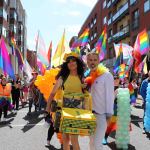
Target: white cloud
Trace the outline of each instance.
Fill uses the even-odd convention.
[[[81,4],[87,6],[91,8],[96,4],[97,0],[72,0],[72,2],[79,4]]]
[[[78,11],[71,11],[67,13],[69,14],[68,15],[76,17],[80,16],[82,14]]]

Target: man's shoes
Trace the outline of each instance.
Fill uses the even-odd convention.
[[[7,121],[6,118],[3,118],[3,122],[6,122]]]
[[[108,143],[106,138],[103,138],[102,144],[105,145],[109,144]]]
[[[46,141],[48,142],[45,144],[45,147],[48,147],[49,149],[50,145],[50,141]]]

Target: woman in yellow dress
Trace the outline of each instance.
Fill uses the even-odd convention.
[[[50,106],[53,99],[58,89],[62,87],[64,91],[63,102],[63,107],[72,108],[77,108],[82,109],[83,104],[83,100],[82,95],[83,97],[82,81],[84,73],[84,66],[83,62],[79,59],[77,54],[73,52],[70,53],[65,55],[64,60],[65,58],[65,62],[62,64],[61,69],[57,76],[56,77],[57,81],[49,97],[47,105],[47,109],[46,109],[49,114],[50,110]],[[69,146],[70,138],[74,150],[80,150],[78,139],[78,135],[69,134],[63,133],[63,149],[66,150],[70,150],[70,144]]]

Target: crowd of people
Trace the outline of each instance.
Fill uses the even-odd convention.
[[[33,78],[32,79],[29,83],[27,83],[26,78],[26,76],[24,76],[24,79],[21,79],[17,73],[15,76],[15,80],[10,80],[12,79],[7,78],[2,74],[0,77],[0,122],[6,122],[7,120],[7,115],[9,110],[12,113],[17,113],[18,110],[22,108],[27,104],[29,104],[29,109],[27,115],[31,115],[31,110],[33,103],[35,107],[35,110],[36,112],[38,107],[40,111],[42,106],[45,110],[46,104],[45,100],[44,102],[44,96],[43,98],[42,94],[34,84],[34,82],[38,74],[37,72],[33,71],[32,74]],[[2,118],[2,113],[4,113],[4,115]]]
[[[107,68],[102,65],[99,65],[99,56],[96,52],[91,52],[87,54],[87,65],[81,61],[78,54],[71,52],[70,54],[66,54],[64,58],[64,62],[61,66],[60,70],[56,77],[56,82],[50,95],[47,103],[47,107],[45,108],[46,118],[45,120],[52,119],[51,105],[55,95],[58,89],[62,88],[64,93],[62,101],[62,107],[69,108],[85,109],[83,95],[86,90],[91,94],[92,100],[92,112],[96,118],[96,127],[94,135],[90,136],[90,146],[89,146],[91,150],[102,150],[103,144],[107,144],[107,139],[109,135],[112,131],[116,130],[116,124],[114,124],[114,127],[109,128],[110,121],[113,116],[117,116],[116,111],[116,107],[117,99],[116,97],[118,88],[128,88],[129,84],[131,84],[134,90],[135,98],[137,99],[139,93],[143,99],[143,107],[145,111],[146,97],[146,91],[147,87],[150,82],[150,70],[148,73],[148,77],[140,83],[139,82],[138,78],[128,79],[130,78],[126,77],[122,80],[120,80],[118,75],[113,76]],[[38,73],[35,71],[32,72],[33,79],[28,83],[26,83],[26,76],[23,81],[17,74],[15,80],[9,80],[3,75],[1,75],[0,80],[0,122],[5,122],[7,118],[7,113],[9,109],[12,113],[16,113],[20,107],[19,102],[21,103],[21,107],[24,107],[28,102],[29,106],[29,110],[27,115],[31,115],[31,110],[33,103],[35,107],[35,112],[39,108],[41,111],[41,104],[44,100],[43,96],[35,85],[34,83],[37,77]],[[70,140],[74,150],[80,150],[78,135],[74,134],[62,133],[62,144],[64,150],[70,150]],[[50,146],[51,139],[55,132],[59,133],[59,130],[55,129],[53,120],[49,121],[49,125],[47,137],[47,142],[46,147]],[[89,68],[90,70],[89,74],[85,78],[85,71]],[[2,113],[4,113],[4,116],[2,120]],[[145,129],[143,127],[143,133],[145,133]],[[136,101],[135,102],[131,104],[135,105]],[[88,76],[90,80],[87,79]]]

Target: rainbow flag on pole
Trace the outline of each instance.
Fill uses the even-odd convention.
[[[146,29],[143,30],[143,31],[139,33],[137,39],[138,37],[139,43],[137,43],[141,46],[139,46],[141,55],[147,54],[146,53],[150,50],[149,45],[149,39],[148,35],[146,31]]]
[[[80,47],[85,46],[88,44],[89,32],[89,28],[85,29],[85,30],[77,40],[72,44],[71,51],[73,51],[79,54],[80,52]]]
[[[104,59],[106,54],[106,41],[107,37],[106,26],[105,26],[103,31],[98,40],[95,47],[96,48],[96,52],[99,53],[99,57],[100,61]]]
[[[120,46],[117,59],[116,60],[114,66],[114,73],[117,73],[118,69],[119,71],[119,67],[122,63],[123,65],[123,55],[122,44],[121,42]]]

